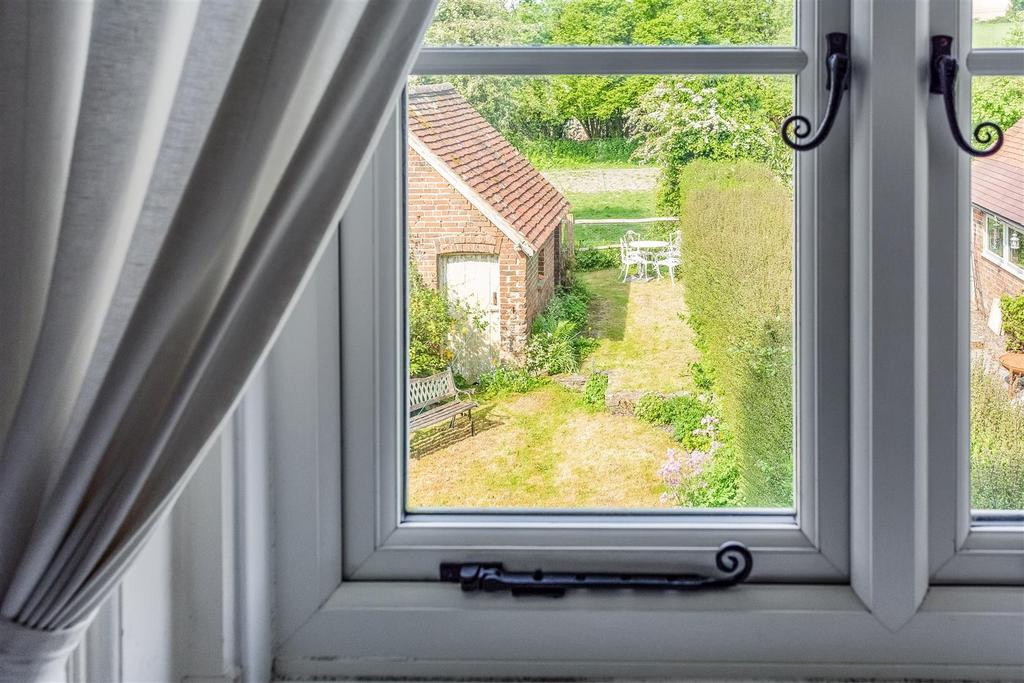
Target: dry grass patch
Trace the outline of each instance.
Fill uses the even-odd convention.
[[[664,508],[659,496],[664,489],[656,473],[667,449],[675,444],[666,431],[624,416],[618,416],[584,406],[579,396],[554,384],[523,395],[509,396],[496,401],[486,417],[493,427],[421,456],[414,448],[408,465],[408,508],[534,508],[557,509],[603,508]]]
[[[617,270],[603,270],[582,274],[582,278],[594,294],[591,310],[591,322],[593,333],[601,342],[584,364],[584,372],[608,371],[610,391],[633,391],[670,392],[693,388],[689,378],[689,364],[699,359],[692,331],[680,317],[686,313],[683,287],[678,277],[674,287],[667,277],[646,282],[619,282]]]

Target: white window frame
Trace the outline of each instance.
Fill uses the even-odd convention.
[[[1000,267],[1008,270],[1016,276],[1024,278],[1024,268],[1012,262],[1009,257],[1011,231],[1020,234],[1021,248],[1024,249],[1024,227],[1006,219],[1002,218],[979,206],[975,205],[985,218],[983,256]],[[1002,248],[998,253],[991,248],[990,241],[989,225],[993,223],[1001,229]]]
[[[971,309],[970,274],[973,238],[970,193],[970,158],[951,144],[939,96],[929,109],[930,220],[926,237],[929,245],[928,305],[926,314],[928,330],[926,355],[931,366],[927,371],[928,413],[930,429],[929,510],[929,572],[932,584],[980,583],[1018,585],[1024,582],[1024,526],[1019,515],[971,510],[970,498],[969,439],[970,313]],[[971,130],[971,80],[972,76],[1024,75],[1024,49],[971,49],[971,3],[946,0],[935,4],[933,16],[937,31],[954,37],[954,49],[963,67],[958,78],[957,109],[962,130]],[[990,259],[986,224],[982,254]],[[999,265],[1013,267],[1005,259]]]
[[[927,38],[936,32],[962,36],[964,8],[957,0],[890,2],[827,0],[809,31],[848,30],[852,41],[854,80],[836,132],[849,127],[857,145],[826,145],[801,158],[800,173],[811,172],[815,201],[800,204],[798,225],[818,225],[797,265],[805,275],[808,252],[821,254],[849,280],[850,310],[818,318],[816,335],[849,354],[849,371],[839,366],[834,384],[817,382],[815,430],[797,440],[848,429],[850,450],[818,467],[814,499],[840,502],[818,508],[812,533],[799,528],[805,551],[795,552],[793,528],[715,528],[729,517],[704,520],[680,533],[695,545],[670,552],[668,560],[702,567],[719,538],[738,538],[752,544],[759,581],[721,592],[698,594],[575,593],[558,600],[514,599],[506,595],[464,595],[454,586],[433,581],[437,560],[490,559],[499,551],[523,561],[560,556],[551,545],[521,552],[485,545],[494,537],[463,518],[464,555],[453,553],[449,538],[453,521],[419,522],[415,541],[373,500],[380,482],[397,482],[378,459],[351,455],[395,452],[402,424],[379,419],[381,401],[393,401],[401,379],[394,363],[380,361],[379,352],[403,337],[398,320],[400,301],[379,282],[399,281],[398,232],[366,227],[399,222],[397,188],[402,148],[376,156],[342,224],[339,260],[326,258],[268,360],[267,393],[257,398],[267,417],[275,527],[274,668],[280,676],[887,676],[959,678],[1019,678],[1024,670],[1024,594],[1006,556],[1017,557],[998,531],[964,525],[962,443],[965,409],[956,393],[964,378],[966,291],[963,281],[969,247],[965,165],[952,143],[937,98],[927,95]],[[743,49],[681,48],[664,52],[665,72],[744,70]],[[790,48],[764,49],[765,68],[805,59],[804,81],[823,82],[819,47],[805,42],[805,57]],[[1013,50],[974,51],[966,62],[974,74],[1015,64]],[[357,580],[361,571],[380,579],[390,570],[375,557],[418,556],[399,570],[425,580]],[[799,88],[796,110],[814,119],[823,109],[823,88]],[[599,51],[554,50],[577,69],[602,70]],[[838,176],[849,189],[839,211],[815,185]],[[813,298],[800,299],[800,320],[835,293],[818,285]],[[368,254],[381,254],[386,268],[369,281],[359,278]],[[481,53],[481,72],[492,73],[511,56],[496,50]],[[448,69],[443,50],[431,50],[420,61],[439,70]],[[907,64],[907,68],[873,69],[858,56],[871,54],[885,64]],[[940,334],[949,317],[941,308],[954,309],[957,335]],[[824,349],[814,339],[798,351],[817,360]],[[813,556],[832,567],[820,573],[803,561]],[[994,542],[995,549],[976,552],[963,542]],[[612,48],[607,59],[628,63],[629,55]],[[580,532],[573,528],[558,539],[569,544]],[[957,278],[939,273],[952,262]],[[941,368],[956,381],[935,379]],[[948,374],[950,357],[960,372]]]
[[[845,367],[848,311],[844,269],[816,270],[816,250],[845,254],[848,180],[844,174],[815,175],[820,165],[848,168],[845,112],[832,131],[834,143],[797,159],[797,314],[797,508],[793,513],[712,511],[687,516],[667,514],[592,515],[586,514],[406,514],[403,509],[405,423],[403,329],[399,326],[357,324],[364,312],[353,307],[352,327],[368,339],[355,343],[375,353],[352,361],[351,373],[365,373],[372,367],[377,375],[362,374],[359,386],[376,386],[380,403],[350,406],[358,415],[344,431],[359,446],[343,457],[345,517],[344,576],[351,580],[435,580],[440,562],[478,559],[485,545],[493,558],[516,564],[570,564],[574,570],[662,571],[671,566],[704,564],[724,541],[740,540],[759,553],[751,580],[845,582],[848,576],[846,407],[847,385],[842,372],[819,385],[820,368]],[[666,73],[798,73],[816,86],[796,88],[797,110],[815,118],[823,107],[825,75],[821,50],[827,30],[847,31],[848,14],[841,2],[799,2],[800,48],[662,48],[424,49],[413,74],[547,74],[562,71],[605,74]],[[370,258],[343,264],[342,275],[362,284],[360,297],[372,281],[376,313],[382,320],[396,320],[404,302],[402,233],[399,229],[404,191],[397,172],[404,156],[404,111],[397,109],[374,160],[382,176],[342,221],[380,226],[376,236],[378,272],[369,271]],[[371,254],[370,243],[342,244],[342,253]],[[818,224],[834,227],[826,232],[813,229]]]

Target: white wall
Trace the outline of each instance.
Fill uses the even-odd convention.
[[[262,487],[259,467],[245,468],[240,479],[233,446],[248,409],[244,408],[225,423],[219,438],[212,443],[199,469],[167,517],[158,526],[154,534],[124,578],[119,591],[99,613],[80,652],[72,658],[70,680],[137,683],[264,681],[270,677],[270,573],[261,561],[267,553],[260,553],[244,564],[236,561],[239,552],[252,552],[251,544],[240,541],[239,530],[253,532],[263,550],[268,546],[266,497],[251,495]],[[267,598],[246,601],[248,611],[243,610],[237,597],[244,590]],[[248,462],[261,463],[261,451],[252,449]],[[238,496],[244,482],[248,495]],[[238,514],[247,504],[250,515]]]

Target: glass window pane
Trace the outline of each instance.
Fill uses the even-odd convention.
[[[586,0],[441,0],[433,22],[426,35],[426,44],[438,46],[465,45],[570,45],[591,46],[638,45],[792,45],[794,41],[794,0],[788,0]]]
[[[987,233],[986,249],[992,254],[1001,258],[1004,254],[1004,225],[990,216],[986,217]]]
[[[971,273],[972,281],[970,409],[971,505],[976,510],[1024,510],[1024,386],[1017,372],[1024,372],[1024,274],[1014,266],[1022,264],[1021,234],[1009,225],[1024,225],[1024,77],[986,77],[972,79],[974,120],[992,120],[1000,124],[1007,135],[1003,149],[994,156],[972,160],[971,187],[973,251]],[[995,259],[982,255],[986,247]]]
[[[612,509],[790,508],[794,507],[794,277],[793,156],[776,132],[793,105],[793,77],[732,75],[661,77],[434,77],[413,79],[407,92],[407,225],[410,421],[406,481],[407,510]]]
[[[1024,7],[1016,0],[973,0],[972,13],[973,24],[972,28],[973,44],[975,48],[1015,47],[1024,46]]]
[[[1024,268],[1024,229],[1018,230],[1011,227],[1008,231],[1008,244],[1007,257],[1009,262],[1019,268]]]

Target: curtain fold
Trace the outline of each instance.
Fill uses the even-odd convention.
[[[0,679],[16,677],[13,646],[73,640],[121,576],[198,464],[197,458],[257,365],[331,232],[402,85],[433,9],[434,0],[210,0],[174,3],[39,3],[13,0],[0,5],[0,180],[3,193],[0,232],[0,559]]]

